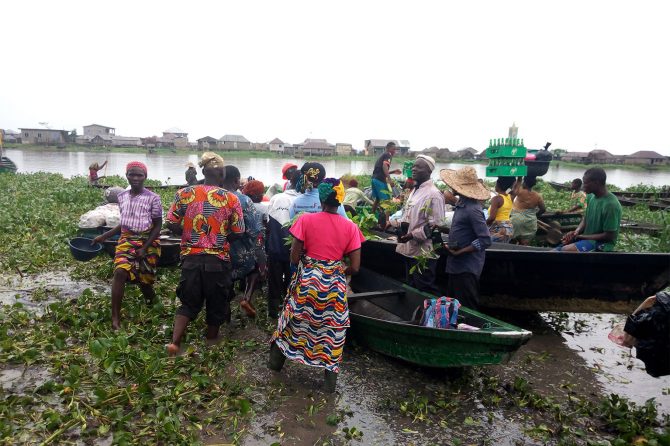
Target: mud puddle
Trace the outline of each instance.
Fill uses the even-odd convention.
[[[614,393],[624,396],[638,404],[642,404],[650,398],[655,398],[660,412],[670,413],[670,376],[655,378],[650,376],[645,372],[644,363],[635,358],[635,349],[622,348],[609,340],[608,335],[614,325],[625,323],[626,316],[617,314],[593,314],[571,313],[564,316],[565,328],[561,330],[561,336],[569,348],[577,353],[585,362],[606,393]],[[551,320],[552,315],[542,314],[543,318]]]
[[[564,344],[559,336],[552,334],[556,348],[563,347],[563,353],[543,360],[527,359],[540,355],[546,343],[528,343],[508,365],[474,369],[464,372],[471,378],[459,378],[459,374],[420,368],[379,355],[366,349],[348,346],[335,395],[322,393],[323,371],[287,361],[281,373],[272,372],[266,368],[267,350],[264,346],[239,356],[232,373],[253,387],[252,397],[256,411],[247,425],[241,444],[247,446],[277,444],[328,444],[405,445],[446,444],[445,439],[459,440],[467,444],[494,444],[498,445],[537,444],[525,431],[534,427],[537,422],[525,410],[485,406],[480,399],[481,389],[470,388],[468,383],[480,372],[512,380],[522,372],[549,396],[561,397],[569,391],[559,385],[565,381],[574,382],[583,390],[598,396],[601,389],[598,382],[592,377],[584,361]],[[266,343],[268,337],[266,333],[253,326],[235,333],[236,338]],[[546,378],[545,368],[558,369],[555,377]],[[217,438],[202,438],[206,444],[220,443]]]
[[[31,391],[45,383],[53,376],[48,370],[34,365],[32,366],[10,366],[0,370],[0,387],[3,391],[15,394],[22,394],[28,391]]]
[[[22,275],[16,274],[0,276],[0,305],[12,305],[17,302],[40,315],[47,304],[60,300],[76,298],[87,288],[103,291],[107,290],[109,286],[101,283],[86,281],[78,281],[72,280],[67,272],[58,271],[40,274]]]
[[[547,429],[542,413],[519,406],[491,404],[490,398],[520,382],[527,382],[534,392],[551,401],[564,401],[575,398],[597,402],[610,393],[617,393],[639,404],[654,396],[662,405],[658,412],[668,412],[669,396],[662,393],[670,386],[668,378],[656,379],[645,374],[642,363],[606,339],[613,322],[624,318],[620,315],[562,314],[558,325],[556,314],[533,315],[530,320],[510,321],[534,331],[534,337],[519,350],[508,364],[466,369],[463,377],[434,370],[420,368],[382,356],[365,349],[347,345],[336,394],[331,395],[321,392],[323,371],[287,361],[281,373],[273,373],[266,368],[268,334],[255,326],[237,330],[234,337],[243,340],[251,339],[263,345],[240,355],[233,372],[252,386],[255,412],[245,428],[241,444],[247,446],[278,444],[320,444],[413,445],[459,443],[468,444],[523,445],[548,444],[541,429]],[[495,381],[497,388],[482,386],[481,381]],[[202,438],[205,443],[218,443],[215,439]],[[586,427],[590,426],[591,420],[583,420]]]

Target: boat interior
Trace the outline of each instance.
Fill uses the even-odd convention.
[[[423,314],[423,303],[426,298],[437,297],[417,290],[368,270],[363,269],[358,275],[353,277],[350,285],[353,292],[348,293],[348,303],[350,312],[359,315],[381,320],[412,325],[420,325],[420,321]],[[476,312],[461,306],[458,313],[458,324],[463,323],[484,330],[496,330],[507,329],[497,324],[492,320]]]

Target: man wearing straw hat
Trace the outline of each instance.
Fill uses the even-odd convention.
[[[479,294],[479,279],[485,262],[485,249],[491,245],[490,233],[485,220],[480,201],[490,199],[490,192],[478,178],[475,170],[471,165],[458,170],[444,169],[440,172],[441,179],[460,197],[456,203],[448,240],[447,248],[450,254],[447,259],[446,271],[449,275],[448,296],[456,298],[464,305],[474,309],[478,308]]]
[[[402,232],[396,251],[405,256],[406,278],[409,285],[424,291],[435,291],[435,275],[437,259],[433,249],[431,236],[432,226],[442,226],[445,214],[443,195],[436,187],[430,177],[435,167],[434,159],[425,155],[418,155],[412,169],[412,178],[416,184],[404,204],[402,216],[399,220],[393,220],[391,224],[396,227],[400,227]],[[424,267],[418,267],[419,257],[428,258]]]

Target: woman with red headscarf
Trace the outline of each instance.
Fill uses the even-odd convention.
[[[256,311],[252,303],[253,295],[258,288],[261,282],[265,281],[266,275],[267,258],[265,250],[265,244],[268,216],[268,207],[263,203],[261,203],[265,189],[264,185],[261,181],[255,180],[249,180],[242,189],[242,193],[251,199],[254,207],[257,211],[254,216],[258,219],[257,223],[262,229],[258,234],[255,241],[254,256],[256,264],[254,268],[246,277],[246,285],[244,295],[240,302],[240,306],[249,317],[256,317]]]
[[[94,239],[93,243],[99,243],[116,234],[120,234],[114,260],[114,276],[112,286],[112,328],[116,331],[120,326],[120,311],[126,282],[138,284],[148,304],[152,304],[155,299],[153,284],[155,280],[157,263],[160,253],[159,235],[162,225],[162,207],[160,197],[156,194],[144,188],[144,183],[147,177],[147,168],[143,163],[135,161],[129,163],[126,167],[126,177],[130,185],[130,190],[125,190],[117,195],[121,217],[119,225]]]

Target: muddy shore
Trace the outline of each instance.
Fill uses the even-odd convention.
[[[238,443],[243,445],[294,444],[404,444],[408,445],[441,444],[565,444],[566,439],[573,439],[575,444],[611,438],[600,422],[579,412],[585,403],[598,404],[612,392],[642,406],[650,398],[656,398],[660,421],[670,406],[670,378],[655,379],[646,375],[641,362],[606,339],[613,322],[621,321],[622,315],[601,315],[550,313],[544,314],[502,314],[497,316],[533,331],[533,338],[522,347],[508,364],[449,372],[418,368],[348,343],[336,394],[324,394],[321,390],[322,375],[319,370],[288,362],[280,373],[271,372],[266,367],[268,335],[272,326],[268,320],[251,321],[236,313],[236,325],[215,349],[236,345],[251,346],[236,350],[233,359],[225,367],[225,374],[245,387],[244,394],[250,403],[250,411],[239,422],[235,435],[215,424],[203,426],[199,439],[206,444]],[[46,276],[29,276],[11,281],[5,278],[0,293],[4,304],[12,304],[12,298],[38,314],[51,302],[70,299],[92,287],[103,295],[108,293],[108,284],[69,280],[65,272]],[[50,380],[59,381],[58,373],[40,362],[32,365],[0,364],[0,382],[4,397],[28,395]],[[571,406],[575,413],[558,423],[556,413]],[[195,343],[195,354],[205,347]],[[96,440],[111,441],[112,437],[105,436]]]

